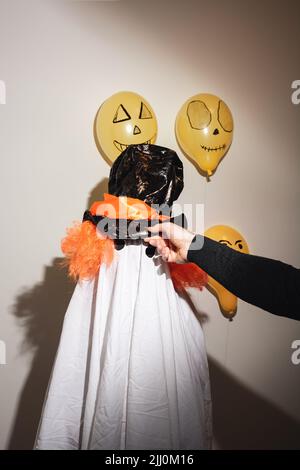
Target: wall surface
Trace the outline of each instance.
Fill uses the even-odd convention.
[[[205,227],[222,223],[234,226],[244,234],[253,253],[300,266],[299,248],[300,230],[299,217],[300,187],[299,182],[300,106],[291,102],[291,82],[300,78],[299,46],[300,42],[299,2],[216,0],[130,0],[108,1],[36,0],[0,0],[0,78],[6,87],[6,104],[0,104],[1,210],[1,265],[0,334],[2,361],[0,368],[1,391],[0,410],[0,448],[31,448],[59,337],[63,316],[73,288],[58,265],[61,256],[60,240],[71,221],[80,218],[89,201],[101,197],[110,168],[99,154],[93,139],[93,122],[97,109],[104,100],[117,91],[132,90],[146,97],[156,112],[159,128],[157,143],[175,149],[184,161],[185,187],[179,202],[205,203]],[[300,322],[273,316],[240,300],[237,317],[230,324],[220,313],[215,298],[207,291],[195,296],[199,310],[206,316],[205,330],[213,393],[215,448],[264,448],[300,447],[300,366],[291,362],[291,343],[300,337]],[[179,108],[187,98],[199,92],[208,92],[220,95],[232,109],[235,122],[234,140],[230,150],[209,184],[180,152],[174,134],[174,121]]]

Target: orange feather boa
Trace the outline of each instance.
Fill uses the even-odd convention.
[[[68,266],[69,276],[75,280],[89,279],[93,279],[96,275],[102,263],[109,266],[114,258],[115,249],[113,240],[101,234],[93,223],[89,221],[85,221],[81,223],[77,222],[71,227],[67,229],[67,236],[62,240],[61,245],[62,250],[65,256],[65,260],[64,264]],[[125,217],[132,219],[151,219],[164,220],[169,217],[159,215],[155,211],[142,201],[136,199],[120,197],[104,194],[104,201],[100,201],[93,204],[90,210],[93,215],[108,215],[107,210],[108,204],[112,203],[114,207],[114,218],[120,217],[120,205],[117,207],[117,203],[121,202],[122,208],[122,217],[124,217],[124,206],[126,209]],[[200,289],[207,284],[207,274],[194,263],[176,264],[178,263],[168,263],[170,273],[174,286],[177,291],[182,291],[189,287],[196,287]],[[138,202],[138,211],[135,205],[137,200]]]

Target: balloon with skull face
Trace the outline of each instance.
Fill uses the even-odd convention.
[[[114,162],[121,152],[126,149],[128,145],[135,144],[149,143],[154,144],[157,136],[157,121],[153,110],[149,103],[141,96],[137,93],[124,91],[116,93],[106,100],[100,107],[95,118],[94,129],[94,136],[99,151],[107,159],[110,164]]]
[[[177,139],[180,146],[187,156],[195,162],[202,172],[206,174],[208,177],[212,175],[219,163],[226,153],[231,145],[233,134],[233,120],[231,112],[227,105],[217,96],[210,94],[198,94],[193,96],[184,103],[177,115],[175,129]]]

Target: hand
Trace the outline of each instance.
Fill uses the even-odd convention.
[[[185,262],[187,259],[187,253],[190,245],[195,235],[195,233],[189,231],[177,225],[170,222],[163,222],[148,228],[152,235],[144,239],[144,241],[155,247],[165,261],[170,262]],[[163,236],[158,236],[160,231]]]

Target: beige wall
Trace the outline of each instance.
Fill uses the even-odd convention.
[[[56,265],[60,252],[60,240],[67,225],[81,215],[91,197],[98,198],[109,171],[107,163],[100,157],[93,140],[92,125],[97,108],[105,98],[120,90],[131,90],[142,94],[155,109],[159,124],[158,144],[176,149],[184,160],[186,186],[180,202],[205,202],[205,225],[224,223],[238,228],[247,238],[252,253],[275,258],[299,266],[299,144],[300,107],[291,103],[291,82],[300,78],[299,47],[299,2],[254,1],[148,0],[95,1],[31,0],[0,0],[0,79],[6,83],[6,105],[0,105],[1,205],[1,277],[0,340],[6,344],[6,365],[0,365],[1,394],[0,409],[0,448],[31,448],[42,402],[57,344],[62,318],[72,291],[63,272]],[[291,363],[291,342],[300,338],[300,322],[275,317],[240,300],[238,315],[230,325],[219,313],[215,298],[206,292],[197,297],[199,309],[207,315],[205,330],[210,361],[215,415],[215,446],[220,448],[300,446],[300,403],[299,399],[300,367]],[[173,131],[175,116],[182,102],[199,91],[219,94],[231,107],[235,120],[235,133],[232,147],[209,184],[205,181],[179,151]]]

